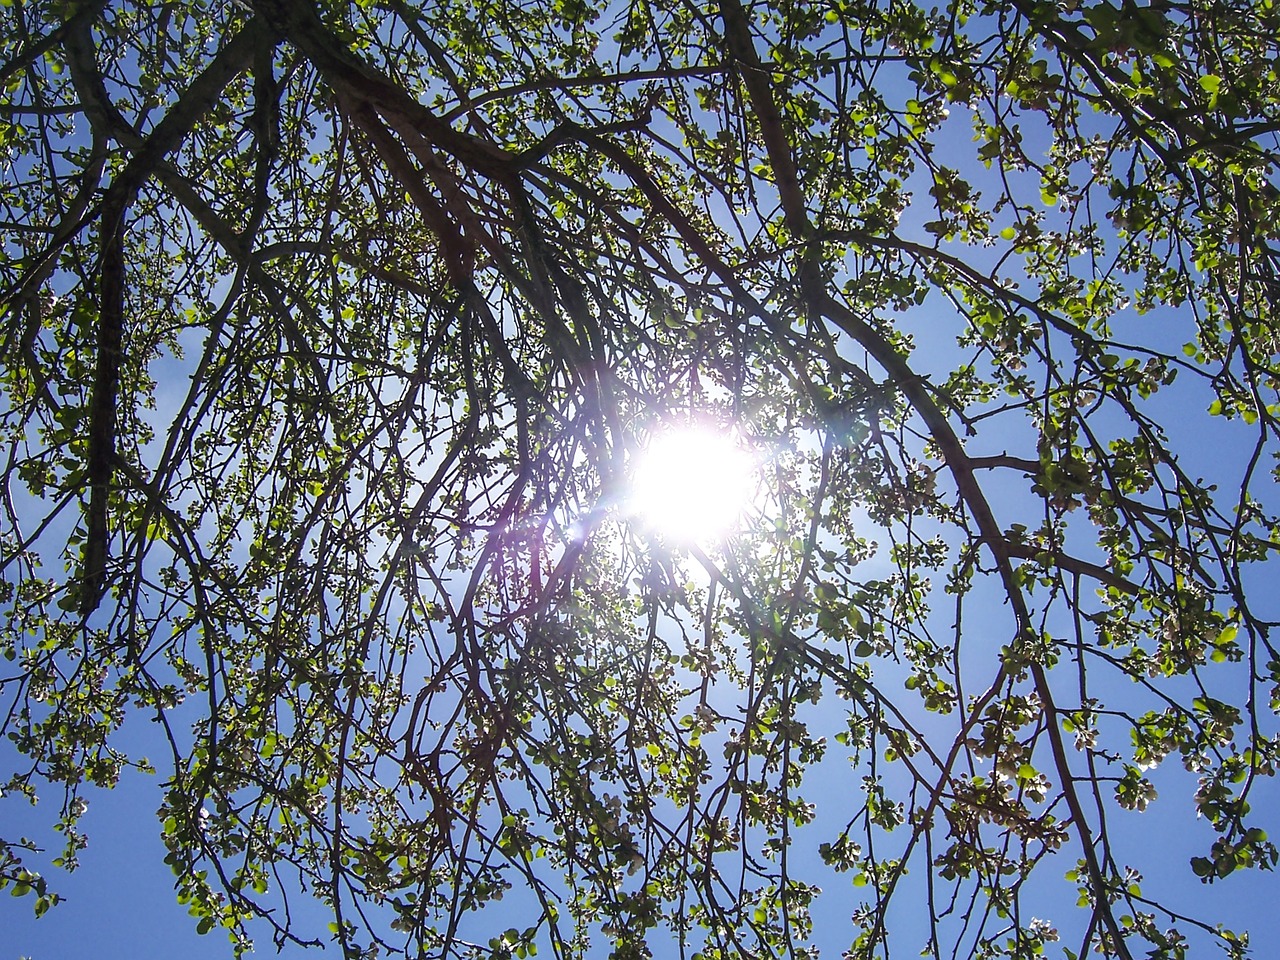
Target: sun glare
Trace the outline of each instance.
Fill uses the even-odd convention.
[[[690,543],[706,542],[730,533],[750,500],[754,482],[755,464],[753,458],[732,436],[707,428],[684,428],[657,435],[639,457],[634,475],[631,502],[633,515],[646,526],[669,540]]]

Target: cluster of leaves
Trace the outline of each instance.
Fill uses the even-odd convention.
[[[620,960],[680,949],[681,957],[884,955],[898,942],[927,956],[1040,956],[1061,938],[1064,955],[1182,957],[1211,940],[1240,957],[1248,939],[1193,911],[1184,887],[1143,893],[1141,856],[1114,828],[1179,789],[1211,828],[1185,876],[1215,882],[1278,860],[1250,800],[1276,769],[1280,665],[1266,576],[1280,537],[1273,486],[1280,421],[1279,11],[1271,0],[953,2],[930,10],[905,0],[552,2],[6,0],[0,12],[0,425],[7,443],[0,543],[0,726],[12,746],[4,802],[60,791],[61,867],[74,868],[88,786],[111,787],[128,767],[152,770],[120,729],[129,714],[149,715],[163,733],[161,828],[179,894],[202,933],[225,927],[238,953],[262,930],[279,946],[337,941],[345,956],[582,957],[607,947]],[[733,430],[767,463],[742,530],[712,545],[664,542],[626,514],[626,483],[647,437],[687,420]],[[27,866],[33,843],[0,844],[0,886],[56,898]],[[834,899],[853,927],[816,935],[813,911]],[[333,917],[311,930],[294,901],[312,893]]]

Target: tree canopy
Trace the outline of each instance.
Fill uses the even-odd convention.
[[[1280,661],[1274,645],[1280,369],[1280,14],[1272,0],[1024,0],[917,6],[912,0],[355,0],[4,1],[0,14],[0,348],[6,454],[0,529],[0,701],[6,805],[44,796],[61,840],[0,837],[0,885],[55,905],[58,867],[75,868],[87,802],[133,767],[156,773],[159,822],[179,896],[200,933],[224,929],[234,946],[336,943],[345,956],[701,958],[952,956],[1180,958],[1217,946],[1242,957],[1248,937],[1198,909],[1199,883],[1252,884],[1278,860],[1254,799],[1276,772]],[[687,423],[729,438],[751,457],[749,503],[733,530],[701,540],[652,529],[630,508],[629,489],[648,444]],[[1175,879],[1150,876],[1141,836],[1156,810],[1200,845]],[[142,757],[127,730],[133,716],[158,723],[167,751]]]

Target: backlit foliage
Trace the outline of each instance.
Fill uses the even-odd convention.
[[[0,882],[47,910],[84,840],[77,825],[94,791],[152,765],[167,859],[198,930],[285,944],[337,943],[346,956],[703,958],[848,956],[1180,958],[1247,943],[1198,900],[1201,883],[1249,885],[1278,858],[1254,803],[1275,771],[1280,662],[1274,646],[1280,205],[1280,16],[1271,0],[914,5],[910,0],[526,0],[4,1],[0,14],[0,418],[7,445],[0,564],[4,805],[41,795],[62,838],[3,838]],[[761,463],[750,514],[733,535],[696,545],[649,533],[625,511],[629,479],[648,438],[690,421],[733,431]],[[1196,844],[1177,877],[1143,876],[1166,835]],[[123,724],[132,715],[156,720],[166,751],[145,760]]]

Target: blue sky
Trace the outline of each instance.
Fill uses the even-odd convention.
[[[176,904],[154,813],[161,800],[158,779],[128,771],[115,791],[92,791],[90,810],[84,822],[91,839],[75,874],[49,871],[49,878],[68,899],[37,920],[32,914],[31,899],[0,896],[0,960],[167,960],[176,955],[195,960],[220,960],[230,956],[230,945],[220,930],[200,937],[184,907]],[[1259,960],[1271,956],[1269,946],[1280,942],[1280,910],[1275,909],[1280,887],[1276,875],[1245,870],[1213,885],[1202,885],[1188,876],[1187,861],[1204,852],[1214,835],[1205,823],[1186,829],[1186,809],[1190,802],[1186,773],[1158,771],[1162,797],[1144,813],[1112,813],[1113,842],[1148,868],[1142,885],[1148,894],[1168,893],[1170,902],[1198,915],[1213,915],[1229,926],[1251,931]],[[848,876],[829,878],[823,888],[834,895],[821,898],[815,912],[816,942],[824,948],[823,957],[836,958],[847,944],[848,915],[859,893]],[[1067,934],[1083,919],[1083,911],[1065,911],[1061,871],[1048,870],[1043,915],[1053,917],[1065,937],[1060,945],[1072,946]],[[7,831],[35,818],[13,797],[0,800],[0,819]],[[1280,809],[1280,789],[1267,781],[1255,796],[1255,808]],[[529,906],[514,890],[505,901],[513,910],[491,918],[497,925],[512,920]],[[917,923],[910,896],[895,903],[893,921],[903,925]],[[284,957],[334,956],[333,947],[322,952],[289,945],[283,952]],[[276,955],[265,930],[260,930],[255,955]],[[820,788],[809,789],[810,799],[821,802],[837,799]],[[317,904],[310,919],[322,929],[328,915]],[[910,881],[919,885],[924,879],[917,874]],[[1070,862],[1059,857],[1064,871]]]

